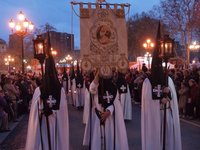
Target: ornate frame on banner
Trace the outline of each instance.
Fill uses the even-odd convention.
[[[79,3],[80,7],[80,20],[81,42],[81,68],[85,71],[92,71],[97,68],[98,68],[100,72],[100,76],[107,78],[112,75],[112,70],[115,69],[121,72],[126,72],[129,66],[128,61],[127,31],[125,17],[125,7],[131,7],[127,4],[114,4],[102,3],[104,4],[98,3]]]

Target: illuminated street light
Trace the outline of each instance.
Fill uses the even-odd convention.
[[[24,38],[27,34],[32,32],[34,28],[34,26],[32,22],[27,20],[23,12],[21,11],[20,11],[17,18],[18,18],[18,21],[16,22],[12,19],[10,19],[9,24],[10,30],[11,28],[12,33],[17,34],[19,37],[20,35],[21,41],[21,48],[22,56],[21,60],[22,66],[22,72],[24,75],[24,60],[23,62],[24,58],[24,44],[23,42]]]
[[[72,57],[68,54],[65,58],[68,63],[71,63],[72,59]]]
[[[13,58],[9,55],[8,57],[4,58],[5,64],[6,65],[8,65],[8,71],[10,74],[10,62],[14,62],[14,58]]]
[[[146,48],[144,49],[148,51],[154,47],[154,43],[149,39],[148,38],[145,42],[144,44],[143,42],[143,47]]]
[[[57,51],[55,49],[54,51],[52,47],[51,49],[51,53],[54,57],[55,56],[57,55]]]
[[[190,45],[189,46],[189,50],[198,52],[200,48],[200,45],[195,41]],[[190,60],[189,61],[190,63]]]
[[[189,47],[190,50],[198,50],[200,47],[199,43],[198,45],[196,41],[194,41]]]

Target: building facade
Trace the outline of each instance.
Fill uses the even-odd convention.
[[[6,52],[7,48],[7,46],[6,41],[5,41],[2,39],[0,39],[0,53],[5,52]]]

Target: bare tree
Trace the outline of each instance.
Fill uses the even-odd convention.
[[[38,28],[35,29],[35,34],[38,34],[36,35],[44,33],[48,31],[56,31],[56,28],[48,23],[47,23],[43,25],[42,25]]]
[[[136,60],[137,56],[144,56],[145,52],[145,50],[143,46],[143,43],[147,40],[145,39],[150,38],[154,43],[155,39],[158,22],[158,20],[153,18],[148,14],[143,12],[142,14],[137,14],[133,16],[130,18],[129,19],[127,23],[128,33],[128,39],[129,59],[132,60]]]
[[[196,32],[195,32],[198,28],[200,24],[200,1],[198,0],[162,0],[160,6],[161,9],[158,9],[162,12],[159,12],[163,21],[167,26],[170,33],[172,35],[181,42],[184,46],[186,51],[187,61],[189,64],[190,56],[190,51],[188,47],[188,46],[191,42],[193,38],[197,36]]]

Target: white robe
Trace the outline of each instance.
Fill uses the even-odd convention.
[[[71,103],[72,101],[72,105],[76,106],[77,105],[76,102],[77,104],[76,99],[76,83],[75,78],[70,81],[71,83],[69,84],[73,83],[72,84],[70,87],[70,93],[69,91],[70,98]]]
[[[85,94],[85,86],[84,84],[83,88],[77,88],[76,86],[75,91],[75,106],[78,107],[83,107],[84,106]]]
[[[83,124],[86,124],[88,121],[88,119],[90,111],[90,94],[87,88],[85,88],[85,92],[84,99],[85,99],[84,103],[83,118]]]
[[[124,120],[132,120],[132,108],[131,97],[129,87],[127,84],[127,93],[118,94],[120,95],[120,99],[122,107],[123,114],[124,116]]]
[[[114,105],[109,106],[107,109],[110,110],[111,114],[106,120],[105,123],[105,129],[106,145],[106,149],[108,150],[112,150],[114,147],[114,114],[115,116],[115,150],[127,150],[129,149],[126,130],[125,124],[123,118],[123,114],[120,102],[117,95],[114,101]],[[90,135],[90,118],[92,126],[91,130],[92,135],[91,138],[91,150],[101,150],[101,130],[100,121],[96,114],[94,110],[96,106],[97,110],[104,110],[98,102],[98,85],[96,85],[93,81],[90,85],[90,92],[95,95],[93,95],[93,99],[92,110],[91,118],[89,116],[88,121],[86,124],[83,142],[83,145],[89,145]]]
[[[141,120],[141,124],[142,146],[142,150],[162,150],[162,146],[163,146],[162,142],[162,138],[163,130],[162,132],[163,116],[163,110],[160,110],[160,101],[158,100],[152,100],[152,87],[150,82],[148,78],[144,80],[142,91],[142,101]],[[171,105],[171,109],[167,109],[166,112],[167,116],[166,117],[166,146],[166,150],[181,150],[182,148],[181,142],[180,123],[178,111],[177,97],[175,89],[174,84],[171,78],[167,78],[169,79],[168,84],[171,93],[172,99],[170,103]]]
[[[60,109],[56,111],[53,111],[53,114],[48,117],[49,119],[50,134],[51,142],[51,146],[52,150],[69,150],[69,132],[68,113],[68,109],[67,102],[64,89],[62,88],[61,92]],[[40,96],[41,92],[39,86],[35,91],[33,96],[30,113],[29,117],[28,130],[26,144],[26,150],[42,150],[41,143],[40,129],[38,111],[38,103],[40,111],[43,107],[43,103],[40,100]],[[43,146],[44,150],[49,150],[48,146],[47,129],[46,119],[44,115],[43,114],[41,128],[42,132]]]

